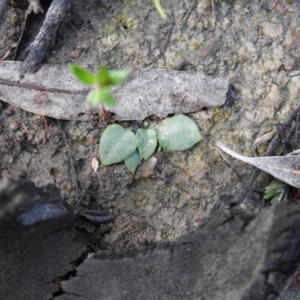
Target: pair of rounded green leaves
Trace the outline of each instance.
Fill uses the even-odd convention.
[[[101,162],[105,166],[120,162],[124,160],[127,168],[133,175],[142,158],[146,160],[152,155],[156,148],[158,142],[163,149],[170,151],[180,151],[188,149],[201,140],[201,135],[196,124],[191,119],[186,116],[181,114],[170,118],[166,118],[156,129],[148,128],[141,128],[137,130],[136,134],[130,130],[116,124],[110,125],[105,129],[100,139],[100,144],[99,151]]]

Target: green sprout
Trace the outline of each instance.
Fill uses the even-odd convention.
[[[156,8],[161,17],[165,19],[166,17],[166,16],[163,9],[162,8],[160,2],[160,0],[153,0]]]
[[[200,132],[195,122],[185,115],[180,114],[166,119],[162,123],[154,128],[138,128],[135,134],[131,128],[125,128],[118,124],[112,124],[107,126],[100,137],[99,154],[102,165],[106,166],[124,161],[126,167],[133,175],[142,159],[148,160],[159,144],[161,148],[167,151],[181,151],[189,149],[202,139]],[[105,66],[101,66],[97,73],[93,74],[81,67],[76,65],[69,65],[70,72],[76,77],[76,79],[84,84],[93,86],[87,97],[87,101],[94,107],[100,106],[100,114],[102,118],[106,119],[106,111],[104,105],[112,106],[116,104],[116,101],[110,90],[112,86],[120,85],[126,79],[130,72],[128,70],[108,71]],[[95,157],[92,161],[92,168],[96,171],[99,167],[99,161]]]
[[[265,188],[264,199],[270,200],[271,204],[274,204],[282,201],[286,193],[288,187],[286,183],[283,182],[276,179],[275,179]],[[298,149],[286,155],[287,156],[292,156],[296,155],[300,156],[300,149]]]
[[[116,86],[122,84],[125,79],[127,78],[131,71],[127,70],[108,71],[105,66],[101,66],[97,73],[93,74],[87,70],[77,65],[71,64],[69,67],[70,72],[75,76],[77,80],[87,85],[93,85],[94,87],[92,91],[90,91],[87,97],[87,101],[91,104],[92,107],[99,107],[100,105],[101,114],[104,114],[106,111],[104,105],[110,106],[114,106],[116,103],[116,101],[110,90],[111,86]]]
[[[270,200],[271,204],[275,204],[276,203],[281,202],[284,196],[286,188],[286,184],[278,180],[273,180],[265,189],[264,199]]]

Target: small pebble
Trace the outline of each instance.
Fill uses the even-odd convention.
[[[80,56],[80,51],[76,50],[72,50],[69,54],[70,57],[75,58],[79,58]]]
[[[10,116],[14,115],[14,109],[9,107],[9,108],[5,110],[5,115],[9,117]]]
[[[295,68],[297,64],[297,60],[296,59],[293,55],[289,54],[287,54],[284,59],[284,66],[283,66],[285,71],[291,71]]]
[[[95,224],[102,224],[112,222],[115,218],[115,217],[112,213],[104,211],[94,210],[90,210],[80,213],[78,213],[78,215],[83,217],[91,222]]]

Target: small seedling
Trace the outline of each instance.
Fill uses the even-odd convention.
[[[190,148],[202,139],[201,135],[197,126],[189,117],[181,114],[164,120],[155,128],[141,128],[137,130],[136,134],[130,129],[126,129],[117,124],[109,125],[104,131],[100,139],[99,151],[101,163],[106,166],[124,161],[127,168],[133,175],[137,167],[140,163],[142,158],[146,160],[153,154],[157,146],[157,142],[164,150],[171,151],[182,151]]]
[[[283,198],[286,190],[287,185],[284,183],[278,180],[274,180],[265,188],[264,199],[269,200],[270,200],[271,204],[274,204],[282,201]]]
[[[127,78],[131,71],[127,70],[108,71],[105,66],[101,66],[97,73],[93,74],[87,70],[79,66],[71,64],[69,68],[71,72],[76,78],[78,80],[84,84],[89,85],[93,85],[93,90],[88,94],[87,99],[88,103],[94,108],[98,108],[100,105],[100,115],[105,117],[106,111],[104,105],[110,106],[114,106],[116,103],[116,101],[110,90],[111,86],[116,86],[122,84],[125,79]]]
[[[181,114],[171,118],[167,118],[156,128],[141,128],[137,130],[136,135],[131,129],[127,129],[117,124],[113,124],[106,127],[100,139],[99,152],[100,158],[102,165],[106,166],[124,161],[127,168],[133,175],[137,167],[140,163],[142,159],[146,160],[154,153],[158,142],[162,149],[169,151],[182,151],[190,148],[202,139],[201,135],[197,126],[191,119],[186,116]],[[94,107],[100,106],[100,115],[105,116],[106,112],[104,105],[113,106],[116,102],[110,90],[110,86],[120,85],[126,78],[129,74],[129,70],[109,71],[103,65],[95,75],[85,69],[75,65],[70,65],[69,68],[73,75],[81,82],[87,85],[93,85],[94,89],[87,95],[87,101]],[[95,156],[91,162],[93,170],[96,172],[99,167],[99,162]]]
[[[265,189],[264,199],[270,200],[271,204],[274,204],[282,201],[283,198],[287,189],[287,184],[284,183],[284,182],[274,179]],[[286,155],[286,156],[290,157],[291,156],[299,156],[300,154],[300,149],[294,151],[293,152]]]

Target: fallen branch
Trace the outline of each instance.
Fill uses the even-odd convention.
[[[51,45],[55,39],[56,34],[59,27],[63,21],[66,15],[67,10],[70,0],[53,0],[53,1],[47,12],[44,22],[41,28],[34,41],[30,46],[30,50],[28,55],[22,67],[21,73],[24,74],[27,72],[32,73],[37,70],[39,65],[47,54],[48,49]],[[39,7],[37,5],[38,0],[31,0],[29,4],[33,6],[33,10],[37,9],[40,11]]]
[[[58,119],[57,122],[58,124],[63,137],[63,139],[67,148],[67,149],[69,156],[71,172],[73,180],[75,186],[76,194],[76,199],[78,202],[79,196],[79,192],[78,181],[75,168],[75,164],[72,155],[69,145],[67,141],[66,135],[62,128],[61,123]]]

